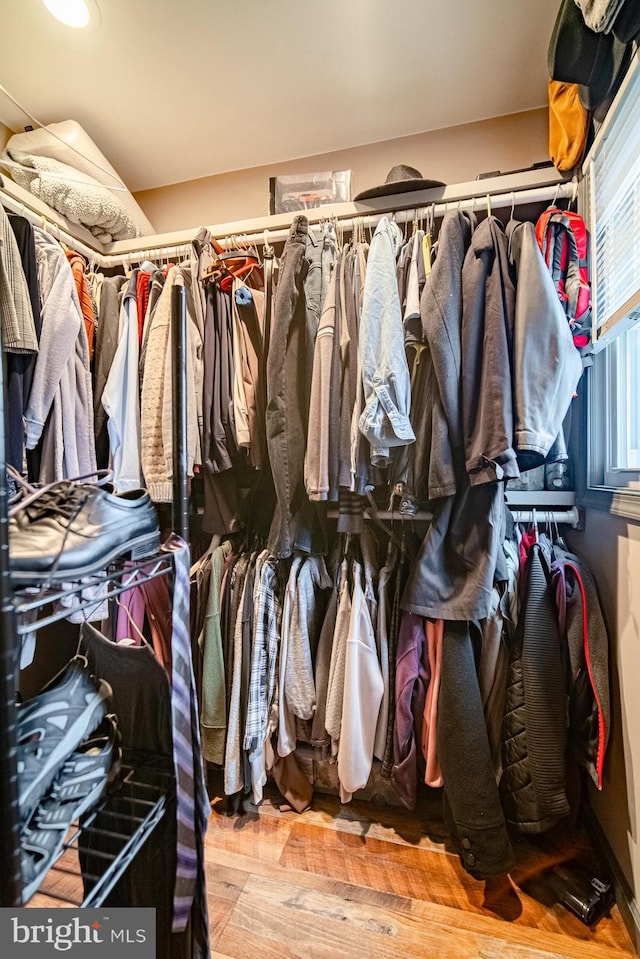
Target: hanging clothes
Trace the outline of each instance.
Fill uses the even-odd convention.
[[[388,466],[391,448],[416,441],[409,419],[410,405],[410,380],[404,349],[402,322],[395,270],[395,260],[401,236],[396,222],[382,216],[377,226],[369,251],[359,334],[359,349],[364,389],[364,408],[360,417],[359,428],[371,445],[371,463],[376,466]]]
[[[569,657],[569,748],[576,761],[584,767],[598,789],[603,789],[603,768],[610,733],[611,715],[608,661],[608,637],[594,579],[582,560],[555,543],[552,571],[560,625],[566,637]]]
[[[336,485],[330,478],[330,450],[335,448],[339,440],[335,430],[336,424],[331,422],[331,399],[335,384],[332,379],[334,346],[336,335],[336,319],[339,315],[336,302],[338,286],[336,268],[331,275],[315,341],[306,454],[304,466],[305,487],[310,500],[328,500]]]
[[[72,270],[87,336],[90,362],[93,357],[96,319],[94,308],[87,283],[85,273],[86,264],[84,259],[80,254],[68,249],[65,253]]]
[[[295,546],[308,549],[311,529],[304,507],[306,496],[304,489],[304,459],[307,430],[308,405],[306,399],[309,389],[307,378],[314,344],[308,344],[306,334],[307,316],[304,288],[308,267],[306,256],[309,228],[306,216],[298,215],[294,220],[281,258],[267,365],[267,409],[266,420],[267,442],[277,501],[269,538],[268,547],[272,554],[284,558],[290,556]]]
[[[277,707],[276,697],[281,636],[284,591],[286,586],[284,565],[270,558],[266,550],[261,554],[262,563],[256,582],[254,597],[254,636],[251,657],[251,671],[247,717],[244,736],[244,749],[248,751],[254,802],[259,803],[262,798],[262,789],[266,782],[266,744],[278,721],[273,709]]]
[[[463,306],[461,335],[462,351],[461,375],[463,426],[466,469],[472,486],[518,477],[519,473],[513,448],[514,412],[511,379],[515,309],[515,289],[508,258],[508,244],[502,224],[491,215],[474,230],[462,270],[462,288]]]
[[[444,625],[440,690],[437,717],[437,749],[444,781],[444,807],[445,821],[456,844],[462,864],[471,875],[481,878],[509,872],[515,861],[495,778],[476,670],[476,649],[481,639],[477,624],[449,622]]]
[[[415,809],[418,771],[418,754],[417,743],[422,737],[422,729],[426,692],[430,678],[424,619],[406,611],[401,617],[398,634],[395,679],[394,756],[391,779],[404,805],[411,809]]]
[[[139,362],[138,315],[136,296],[138,270],[133,272],[124,289],[120,310],[117,345],[102,395],[102,404],[108,418],[107,426],[114,483],[117,493],[136,489],[143,486],[141,455],[141,433],[138,367]]]
[[[520,469],[532,468],[549,459],[549,453],[560,438],[562,445],[554,447],[553,460],[567,459],[562,425],[582,372],[582,358],[574,346],[572,332],[554,286],[553,280],[537,243],[534,224],[511,221],[507,226],[510,259],[516,278],[513,373],[514,391],[514,445]]]
[[[204,478],[204,503],[203,530],[212,533],[229,533],[235,528],[238,507],[236,475],[231,471],[238,458],[238,451],[235,428],[233,398],[234,368],[232,316],[230,297],[216,283],[209,283],[206,288],[206,300],[204,338],[202,463]]]
[[[250,466],[262,470],[267,464],[266,436],[265,431],[266,393],[264,378],[261,374],[263,366],[264,336],[264,292],[257,290],[252,290],[240,281],[235,279],[232,290],[234,380],[234,407],[237,446],[247,450],[247,459]]]
[[[226,719],[225,667],[220,619],[221,588],[225,563],[231,553],[231,544],[227,542],[215,549],[211,558],[211,571],[208,586],[208,598],[202,631],[197,638],[202,654],[202,690],[200,700],[200,716],[203,756],[205,760],[220,765],[224,763],[224,751]]]
[[[123,275],[114,277],[105,277],[103,281],[94,354],[93,394],[94,402],[94,426],[97,464],[99,468],[106,468],[109,463],[109,439],[107,423],[108,419],[107,413],[102,403],[102,397],[119,340],[119,320],[122,296],[128,281]]]
[[[87,338],[71,268],[59,244],[43,231],[34,227],[39,284],[42,302],[42,331],[25,420],[27,449],[34,449],[44,433],[39,481],[44,484],[67,477],[93,473],[96,469],[91,378]]]
[[[349,801],[355,791],[366,787],[371,771],[378,714],[383,694],[383,678],[377,655],[375,636],[363,586],[363,571],[360,563],[353,561],[351,571],[352,594],[351,609],[345,653],[342,716],[337,758],[341,802]]]
[[[36,361],[35,352],[6,351],[8,421],[7,450],[7,461],[21,473],[25,456],[25,442],[23,418],[27,408]],[[38,283],[34,234],[32,224],[23,217],[10,215],[9,220],[15,239],[28,292],[35,333],[38,343],[41,333],[40,293]],[[39,474],[40,457],[36,448],[27,455],[28,478],[32,482],[36,482]],[[19,274],[12,290],[12,297],[20,297],[21,284]],[[6,248],[0,255],[3,259],[6,255]],[[3,350],[5,340],[3,327]]]
[[[422,753],[425,763],[424,782],[435,789],[443,785],[442,772],[437,753],[437,714],[442,665],[442,647],[444,627],[443,621],[426,620],[425,624],[428,659],[428,667],[429,679],[425,699],[422,729]]]
[[[141,419],[144,424],[140,450],[141,464],[147,487],[154,502],[170,502],[172,497],[173,453],[172,438],[173,374],[170,344],[171,309],[172,290],[175,285],[184,286],[186,293],[187,334],[186,366],[187,400],[187,474],[193,476],[194,464],[201,461],[201,424],[203,379],[202,342],[199,330],[195,305],[200,295],[192,287],[191,267],[172,267],[169,272],[150,325],[145,362],[141,398]],[[133,355],[138,356],[137,308],[134,297],[132,307],[132,327],[135,319],[135,344],[131,333],[130,347]],[[138,365],[136,358],[136,378]]]
[[[327,685],[327,694],[325,712],[325,728],[331,739],[332,753],[335,757],[338,752],[342,726],[342,717],[344,698],[347,647],[352,609],[351,592],[348,579],[348,563],[344,559],[341,564],[338,587],[338,601]]]
[[[432,521],[423,541],[418,564],[414,567],[403,600],[403,608],[428,618],[464,621],[485,618],[489,612],[499,546],[503,539],[504,519],[503,490],[497,483],[480,484],[478,471],[472,480],[467,469],[475,469],[475,459],[465,453],[474,430],[482,428],[490,442],[489,406],[484,409],[484,427],[476,426],[475,414],[480,408],[476,393],[483,373],[478,358],[478,338],[484,326],[485,311],[493,301],[508,304],[510,297],[501,295],[501,282],[510,283],[506,261],[506,239],[494,223],[483,227],[481,234],[471,233],[472,222],[460,212],[445,214],[438,241],[438,255],[424,285],[421,308],[428,351],[421,359],[430,388],[428,395],[432,417],[427,435],[429,446],[426,456],[429,479],[429,498],[434,500]],[[508,323],[502,312],[502,321],[491,320],[499,344],[506,349]],[[496,375],[501,383],[511,372],[507,361],[506,373],[500,363],[501,353],[496,355]],[[504,271],[489,272],[489,265],[497,259]],[[515,455],[512,450],[504,455],[515,463]],[[491,277],[490,290],[484,289]],[[504,401],[495,393],[499,405]]]
[[[565,786],[565,761],[567,742],[567,723],[566,683],[561,634],[553,597],[549,588],[551,577],[551,556],[548,546],[535,542],[528,548],[521,584],[521,594],[525,597],[510,653],[503,736],[503,773],[500,785],[506,819],[521,832],[534,833],[545,831],[570,812]]]
[[[38,352],[38,341],[31,304],[30,296],[15,236],[4,208],[0,206],[0,247],[1,251],[0,262],[0,313],[2,324],[2,343],[4,352]]]

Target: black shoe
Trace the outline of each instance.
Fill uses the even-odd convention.
[[[108,711],[112,690],[107,682],[93,678],[83,657],[74,657],[61,673],[54,677],[45,688],[31,699],[17,707],[17,740],[18,800],[21,822],[26,822],[70,755],[82,740],[98,726]]]
[[[156,512],[147,490],[136,490],[117,494],[95,484],[63,480],[36,492],[12,509],[9,524],[9,549],[11,578],[15,584],[41,583],[51,581],[74,581],[102,569],[120,557],[128,556],[136,560],[157,551],[160,539]]]
[[[95,806],[118,775],[120,764],[120,739],[115,716],[108,714],[94,733],[82,742],[61,767],[51,787],[36,808],[31,820],[21,831],[23,895],[25,903],[37,890],[48,870],[62,852],[69,829],[73,822]]]

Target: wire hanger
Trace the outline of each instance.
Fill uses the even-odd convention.
[[[124,611],[129,622],[133,630],[137,635],[143,645],[148,645],[147,640],[143,633],[135,622],[127,605],[121,602],[118,596],[113,597],[117,607],[118,607]]]
[[[578,195],[578,180],[576,176],[572,180],[572,193],[568,205],[570,209],[576,204]]]

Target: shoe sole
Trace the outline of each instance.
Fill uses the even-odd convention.
[[[74,808],[73,813],[66,827],[59,830],[60,837],[54,848],[50,851],[48,856],[44,857],[40,865],[38,875],[28,884],[22,887],[22,901],[24,905],[33,896],[41,884],[49,870],[61,853],[69,829],[73,822],[94,806],[100,800],[108,785],[114,777],[109,773],[103,781],[97,783],[90,793],[80,801],[78,805]],[[47,832],[54,831],[48,828]]]
[[[160,535],[158,531],[130,541],[117,547],[97,559],[94,563],[74,568],[58,568],[52,573],[45,570],[35,571],[16,569],[10,569],[10,576],[13,583],[28,584],[41,583],[46,581],[57,582],[76,581],[102,570],[116,560],[122,557],[129,557],[133,560],[143,559],[158,551],[160,543]]]
[[[39,801],[49,788],[63,764],[87,735],[94,731],[108,712],[108,702],[112,695],[112,689],[107,682],[100,680],[96,691],[95,698],[69,728],[65,736],[51,753],[40,775],[32,780],[26,796],[21,798],[20,807],[20,818],[24,824],[30,819]]]

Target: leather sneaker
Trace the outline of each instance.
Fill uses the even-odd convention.
[[[96,484],[63,480],[37,491],[12,508],[9,523],[9,547],[11,578],[15,584],[41,583],[55,580],[67,582],[80,579],[104,568],[120,557],[127,556],[134,560],[150,555],[159,548],[160,537],[155,509],[147,491],[140,489],[117,494]]]

